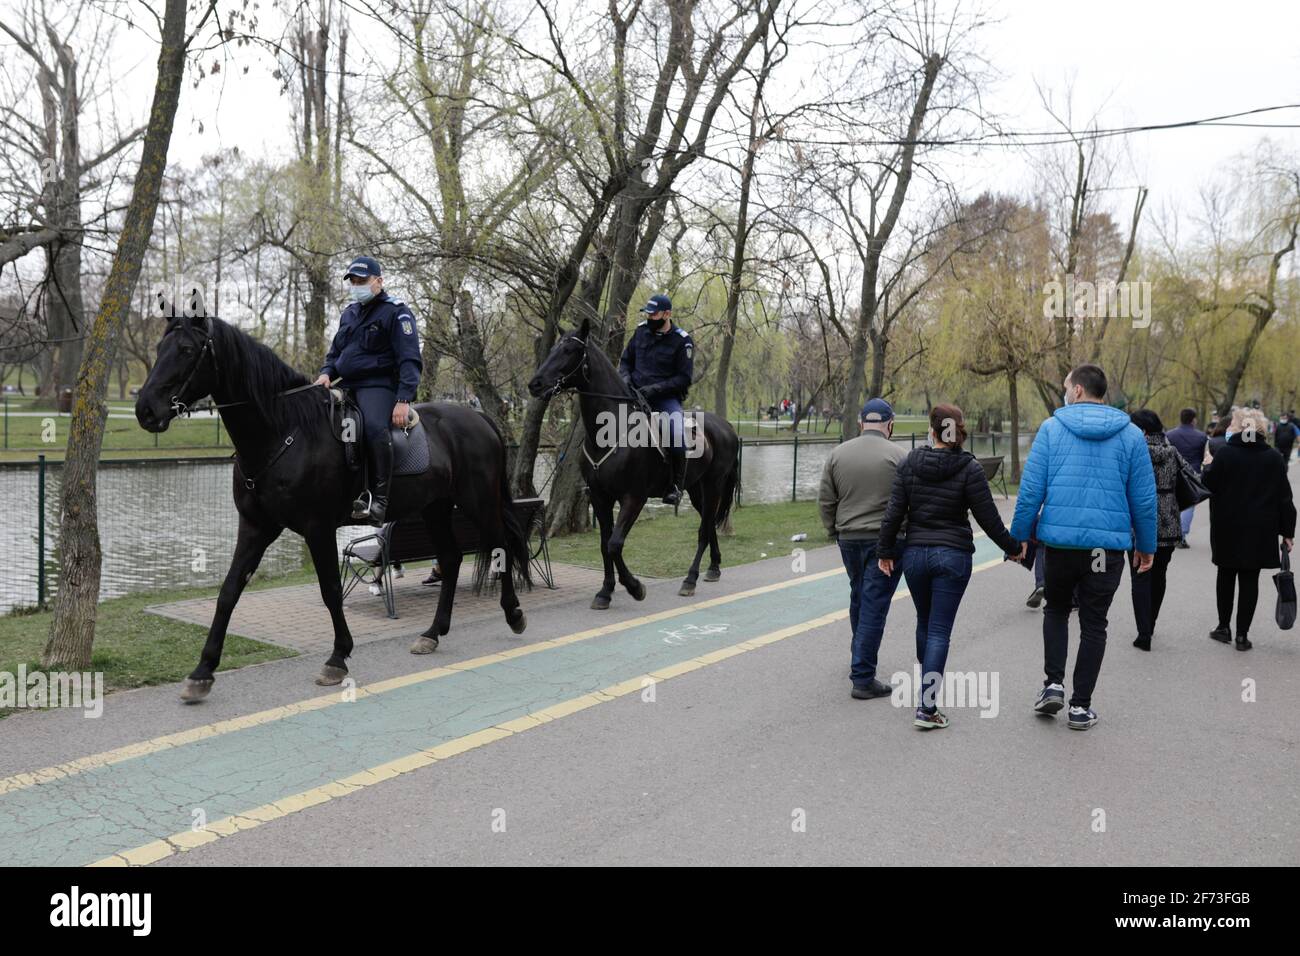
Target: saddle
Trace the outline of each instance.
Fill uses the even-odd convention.
[[[340,388],[329,389],[330,401],[329,415],[332,435],[343,445],[347,466],[352,472],[363,472],[366,467],[363,451],[365,438],[362,413],[351,393]],[[423,473],[430,465],[430,453],[426,431],[419,427],[420,420],[418,412],[412,405],[410,423],[405,429],[390,425],[390,433],[393,449],[393,477]]]

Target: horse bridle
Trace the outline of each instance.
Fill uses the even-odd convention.
[[[569,379],[580,372],[583,373],[584,378],[588,377],[588,353],[589,343],[586,339],[582,339],[583,347],[581,361],[563,375],[558,378],[553,386],[545,393],[548,400],[569,389],[578,390],[575,385],[569,384]],[[577,339],[572,334],[569,339]]]
[[[212,336],[208,334],[194,363],[191,367],[185,379],[170,399],[170,407],[174,417],[189,415],[191,411],[188,404],[180,401],[179,397],[187,390],[203,361],[205,355],[210,355],[214,373],[220,378],[220,369]]]

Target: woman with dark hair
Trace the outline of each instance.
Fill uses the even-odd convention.
[[[1019,554],[1020,544],[1008,533],[996,509],[984,472],[976,458],[962,448],[967,436],[962,410],[954,405],[936,405],[929,415],[931,447],[915,448],[897,468],[890,500],[883,517],[876,551],[880,570],[888,576],[894,574],[898,531],[906,518],[907,530],[901,565],[917,613],[916,648],[922,674],[920,702],[914,713],[914,725],[925,730],[948,727],[948,718],[938,709],[937,702],[955,617],[972,572],[972,558],[975,548],[967,513],[973,513],[981,528],[1009,555]]]
[[[1175,490],[1180,468],[1191,469],[1177,449],[1167,438],[1160,417],[1151,409],[1141,409],[1131,414],[1130,419],[1144,434],[1153,466],[1157,497],[1157,546],[1150,571],[1138,573],[1135,553],[1130,549],[1129,554],[1132,604],[1138,632],[1132,646],[1150,652],[1153,633],[1166,590],[1167,570],[1174,550],[1182,539],[1181,520]]]

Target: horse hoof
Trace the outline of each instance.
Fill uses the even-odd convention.
[[[315,683],[320,686],[334,686],[341,683],[348,673],[347,669],[326,664],[322,668],[320,675],[316,678]]]
[[[179,699],[188,704],[200,702],[208,696],[214,683],[214,679],[196,680],[191,678],[186,680]]]
[[[520,634],[524,632],[527,626],[526,615],[520,610],[516,619],[512,620],[507,619],[512,631],[516,634]]]
[[[643,601],[646,596],[646,589],[643,583],[639,579],[635,579],[625,587],[630,595],[636,601]]]
[[[692,583],[684,583],[679,590],[678,594],[685,597],[694,596],[695,592],[695,585]]]
[[[719,568],[710,568],[705,571],[704,580],[707,582],[715,582],[720,580],[721,573]]]
[[[419,655],[430,654],[437,650],[439,643],[438,639],[422,635],[410,646],[410,653]]]
[[[601,595],[598,594],[592,601],[590,606],[592,609],[601,610],[608,609],[610,606],[610,597]]]

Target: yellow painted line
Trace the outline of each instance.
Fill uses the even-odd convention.
[[[345,698],[340,691],[329,693],[293,703],[160,736],[45,768],[20,773],[0,780],[0,796],[74,775],[169,749],[270,723],[300,714],[324,709],[342,703]],[[354,689],[357,700],[470,670],[703,610],[843,573],[839,568],[794,578],[707,600],[489,654],[459,662],[387,679]]]
[[[449,758],[635,692],[647,686],[848,618],[849,609],[845,608],[699,656],[542,709],[532,713],[393,760],[349,776],[217,821],[201,832],[186,831],[97,860],[88,866],[144,866],[306,809],[339,798]],[[972,574],[1003,564],[999,558],[974,566]],[[898,601],[907,595],[897,593],[892,600]],[[715,598],[706,604],[726,603]],[[843,571],[823,572],[818,577]]]

